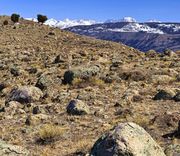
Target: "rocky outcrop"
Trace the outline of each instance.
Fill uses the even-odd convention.
[[[133,123],[122,123],[109,132],[101,137],[95,144],[91,151],[91,156],[166,156],[160,147],[151,137],[144,129],[137,125]]]

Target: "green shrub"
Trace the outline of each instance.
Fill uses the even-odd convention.
[[[11,20],[15,23],[19,22],[20,15],[19,15],[15,13],[11,15]]]
[[[47,21],[48,17],[47,19],[47,16],[39,14],[38,13],[37,18],[38,22],[45,23],[43,22]]]

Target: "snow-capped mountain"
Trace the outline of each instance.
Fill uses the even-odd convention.
[[[97,22],[93,20],[82,20],[84,19],[78,20],[73,20],[67,19],[60,21],[62,20],[57,20],[52,18],[50,19],[49,19],[43,24],[48,25],[52,27],[57,27],[63,29],[75,26],[82,25],[89,25],[96,24]],[[37,19],[33,18],[26,18],[26,20],[28,20],[32,21],[37,22]]]
[[[46,21],[45,24],[53,27],[57,27],[63,29],[70,27],[81,25],[89,25],[96,24],[96,21],[92,20],[81,20],[83,19],[79,20],[74,20],[66,19],[62,21],[58,21],[54,19],[50,19]]]

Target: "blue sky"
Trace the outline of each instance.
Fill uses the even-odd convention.
[[[46,15],[50,18],[54,18],[60,20],[67,18],[74,19],[93,19],[99,21],[104,21],[108,19],[120,19],[125,16],[129,16],[133,17],[139,21],[146,21],[150,19],[155,19],[163,21],[180,22],[180,0],[0,0],[0,15],[9,15],[15,12],[19,14],[24,17],[36,17],[37,13],[41,13]]]

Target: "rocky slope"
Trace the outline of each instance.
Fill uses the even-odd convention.
[[[111,41],[120,42],[129,46],[131,46],[138,49],[142,51],[147,51],[153,49],[159,52],[163,52],[165,49],[178,50],[180,49],[180,23],[169,23],[149,22],[145,23],[131,22],[114,22],[112,23],[106,23],[98,24],[87,26],[78,26],[67,28],[67,30],[71,31],[78,34],[83,35],[94,37],[98,39],[108,40]]]
[[[1,73],[0,78],[0,140],[3,140],[0,146],[0,153],[6,152],[7,147],[14,149],[10,152],[23,153],[27,150],[30,155],[58,155],[62,156],[77,155],[85,155],[89,153],[97,139],[119,123],[126,122],[133,122],[143,127],[161,147],[165,152],[171,154],[179,151],[176,148],[180,142],[178,123],[180,119],[180,110],[179,106],[180,94],[180,74],[179,53],[174,53],[171,51],[167,51],[163,54],[158,54],[153,51],[145,54],[133,48],[121,44],[80,36],[67,31],[61,30],[29,21],[25,21],[21,19],[19,24],[15,24],[11,23],[8,17],[2,16],[0,20],[0,69]],[[9,25],[2,25],[5,18],[9,21]],[[131,147],[136,146],[131,141]],[[23,152],[18,148],[22,147]]]

